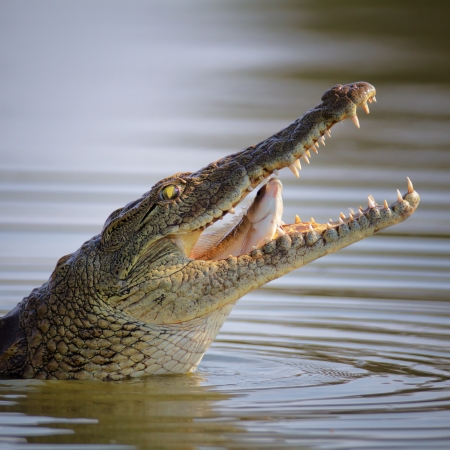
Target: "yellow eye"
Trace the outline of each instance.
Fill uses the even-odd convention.
[[[170,185],[165,187],[161,190],[159,194],[159,198],[162,200],[172,200],[176,198],[180,195],[180,191],[178,187],[174,185]]]

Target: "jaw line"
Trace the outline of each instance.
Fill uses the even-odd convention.
[[[361,107],[369,115],[368,102],[376,101],[375,96],[375,91],[373,91],[362,104],[357,104],[350,98],[351,101],[355,107],[355,114],[351,116],[347,115],[343,116],[341,120],[332,122],[317,138],[313,138],[310,146],[303,151],[300,157],[292,164],[283,166],[271,171],[263,170],[263,174],[258,178],[252,180],[250,177],[250,186],[242,190],[240,199],[236,202],[227,210],[222,210],[222,216],[214,218],[209,222],[200,227],[195,230],[178,233],[165,237],[171,238],[185,255],[189,258],[190,252],[203,232],[217,222],[225,217],[227,213],[234,214],[236,206],[240,205],[250,192],[261,188],[272,177],[278,178],[279,170],[288,167],[298,179],[301,168],[300,159],[310,165],[311,151],[318,153],[319,142],[325,146],[325,135],[331,138],[330,129],[337,123],[350,118],[356,127],[360,128],[359,121],[356,112],[357,107]],[[298,222],[282,226],[277,235],[271,240],[267,240],[266,243],[275,240],[291,228],[295,226],[297,232],[304,232],[314,230],[321,233],[327,228],[327,224],[321,224],[314,221],[308,222]],[[342,225],[339,221],[333,222],[329,223],[333,227]]]

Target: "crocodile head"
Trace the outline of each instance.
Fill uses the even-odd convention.
[[[414,212],[420,200],[409,179],[407,193],[391,204],[379,205],[369,196],[367,208],[324,224],[297,220],[291,225],[280,221],[281,184],[276,178],[279,170],[288,167],[298,176],[301,158],[309,165],[309,159],[334,124],[349,118],[359,127],[356,110],[360,106],[368,113],[368,103],[375,101],[375,88],[368,83],[360,82],[345,85],[336,85],[325,93],[320,104],[307,112],[288,127],[255,146],[221,159],[193,173],[178,173],[159,182],[139,199],[112,213],[100,234],[84,244],[78,251],[61,259],[48,283],[25,299],[20,309],[20,325],[28,345],[27,355],[22,362],[20,375],[65,378],[117,378],[154,373],[180,373],[192,371],[196,367],[235,303],[240,297],[266,283],[327,254],[338,250],[404,220]],[[259,189],[257,201],[240,220],[231,222],[230,228],[214,239],[205,237],[205,230],[234,210],[251,192],[270,179],[268,185]],[[264,233],[258,223],[264,209],[273,200],[273,205]],[[70,333],[50,332],[61,323],[69,329]],[[29,310],[35,308],[37,318],[29,319]],[[255,236],[247,231],[252,227],[260,232]],[[225,241],[238,244],[227,248]],[[41,356],[32,358],[42,347]]]

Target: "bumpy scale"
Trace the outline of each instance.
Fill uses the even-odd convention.
[[[186,373],[195,369],[237,300],[242,296],[268,282],[327,254],[338,250],[408,218],[419,205],[419,197],[409,180],[406,194],[390,205],[386,201],[381,207],[369,196],[368,207],[326,224],[303,222],[297,215],[293,224],[285,225],[276,212],[276,232],[269,228],[269,234],[245,247],[245,253],[213,259],[204,258],[193,251],[202,231],[228,213],[234,213],[234,208],[262,182],[288,166],[297,177],[301,168],[299,158],[310,164],[311,150],[315,152],[335,123],[349,118],[359,127],[356,112],[358,105],[369,113],[367,104],[375,100],[375,88],[368,83],[359,82],[346,85],[336,85],[325,93],[320,104],[303,115],[288,127],[255,146],[217,161],[194,173],[178,173],[159,182],[139,199],[112,213],[100,234],[83,244],[79,250],[60,259],[48,282],[36,289],[0,321],[0,375],[44,379],[117,379],[167,373]],[[228,232],[227,237],[239,234],[237,228]]]

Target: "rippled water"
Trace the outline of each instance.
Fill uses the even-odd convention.
[[[410,176],[422,199],[418,211],[406,222],[275,281],[240,300],[195,374],[109,383],[0,380],[0,449],[107,449],[156,448],[199,449],[246,448],[362,449],[389,448],[445,449],[450,445],[450,200],[450,119],[449,5],[438,1],[358,2],[170,1],[26,2],[6,0],[0,6],[0,313],[5,313],[32,290],[46,280],[59,257],[73,251],[99,230],[110,212],[147,191],[156,181],[173,173],[197,169],[218,158],[252,144],[279,130],[319,101],[321,94],[333,84],[364,80],[376,85],[378,103],[371,106],[371,116],[360,115],[361,131],[347,123],[333,129],[333,137],[304,170],[299,181],[283,170],[285,222],[297,215],[322,221],[365,203],[369,193],[379,202],[396,200],[395,189],[406,190],[406,176]]]

